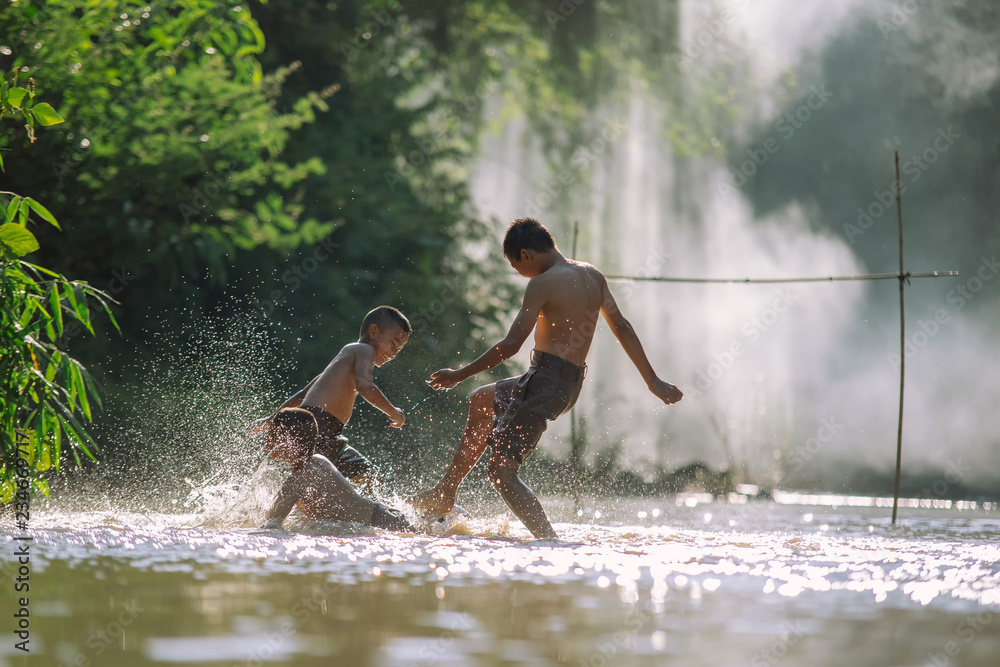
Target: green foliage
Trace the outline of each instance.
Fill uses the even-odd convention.
[[[103,308],[114,323],[107,295],[81,281],[74,281],[21,258],[39,249],[37,238],[27,227],[32,213],[58,230],[56,218],[36,200],[9,192],[0,192],[4,220],[0,227],[0,357],[0,503],[10,503],[17,491],[14,471],[19,455],[24,458],[34,473],[31,480],[35,490],[48,494],[47,482],[40,473],[60,467],[64,442],[79,463],[81,454],[92,459],[96,445],[80,420],[93,420],[92,403],[99,408],[100,398],[95,383],[85,366],[59,348],[66,320],[77,321],[93,335],[89,299]],[[48,103],[34,103],[34,84],[30,79],[27,89],[9,85],[5,77],[0,83],[0,118],[10,110],[24,120],[30,142],[34,140],[34,120],[44,127],[64,121]]]
[[[29,159],[12,177],[12,188],[45,202],[68,229],[58,244],[40,235],[42,264],[108,287],[121,302],[124,340],[113,347],[97,336],[73,350],[139,384],[146,378],[125,375],[140,354],[155,358],[156,331],[195,330],[209,312],[234,319],[249,302],[295,374],[281,388],[308,380],[342,344],[354,338],[361,315],[382,302],[397,305],[418,325],[408,349],[381,381],[389,394],[416,401],[427,371],[469,359],[499,334],[518,301],[497,248],[502,221],[482,221],[472,205],[468,184],[482,132],[509,120],[484,112],[497,96],[519,111],[546,142],[556,170],[569,161],[574,149],[599,134],[605,121],[588,112],[627,92],[625,73],[661,71],[651,64],[671,50],[676,3],[668,2],[655,11],[599,0],[579,4],[522,0],[414,3],[385,0],[240,4],[186,0],[159,7],[131,0],[44,2],[20,0],[0,8],[0,31],[10,52],[0,65],[45,73],[46,97],[72,120],[24,145]],[[111,287],[113,271],[135,276],[121,292]],[[18,145],[19,135],[0,132],[0,150]],[[655,34],[635,27],[653,23],[667,27]],[[380,429],[377,441],[394,445]],[[353,425],[365,422],[362,407]]]
[[[41,126],[50,126],[64,122],[63,118],[47,103],[34,104],[34,81],[30,78],[26,88],[17,85],[18,73],[15,69],[12,83],[8,82],[5,76],[0,82],[0,121],[7,113],[22,120],[27,131],[27,140],[32,143],[35,138],[34,128],[36,122]],[[3,168],[2,154],[0,154],[0,169]]]
[[[12,190],[31,192],[49,204],[58,218],[69,222],[65,244],[42,244],[44,257],[62,270],[98,279],[99,267],[130,266],[134,274],[152,276],[169,285],[207,275],[219,284],[225,282],[227,266],[239,250],[264,245],[285,251],[328,235],[338,224],[328,216],[304,216],[299,200],[303,179],[325,172],[322,160],[312,159],[289,165],[279,158],[289,134],[327,108],[327,93],[307,92],[282,112],[275,104],[283,79],[298,67],[292,63],[264,76],[256,57],[264,50],[264,35],[246,8],[207,0],[183,0],[166,6],[131,1],[42,3],[23,0],[0,9],[0,23],[9,51],[8,64],[24,76],[43,69],[47,94],[73,121],[25,147],[31,159],[27,168],[12,175]],[[0,150],[20,142],[10,127],[0,137]],[[35,106],[35,117],[40,125],[54,119],[49,108]],[[86,243],[86,258],[74,249]]]

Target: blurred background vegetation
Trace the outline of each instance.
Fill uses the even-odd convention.
[[[1000,154],[996,118],[1000,80],[995,74],[1000,10],[972,0],[922,4],[916,14],[899,15],[891,1],[795,11],[738,1],[618,3],[602,0],[251,2],[183,0],[159,6],[130,0],[50,3],[17,0],[0,7],[0,68],[34,80],[39,94],[67,119],[28,142],[17,126],[0,127],[0,151],[10,165],[2,187],[47,205],[63,230],[34,225],[41,247],[30,259],[114,296],[121,334],[98,322],[97,337],[68,326],[68,349],[89,367],[107,397],[94,429],[102,464],[71,474],[74,489],[93,482],[93,492],[183,501],[189,487],[222,467],[239,477],[254,467],[263,450],[241,430],[314,376],[356,332],[363,314],[382,302],[399,307],[417,327],[406,350],[376,378],[392,400],[412,414],[406,428],[391,431],[381,413],[361,405],[349,433],[409,489],[449,456],[465,419],[464,406],[453,394],[434,394],[421,383],[430,371],[470,359],[503,332],[520,294],[496,248],[504,223],[476,209],[474,176],[513,173],[500,196],[522,214],[556,176],[568,170],[579,185],[553,196],[542,217],[567,249],[573,221],[582,219],[580,257],[611,271],[631,272],[631,261],[665,238],[673,255],[662,273],[727,276],[743,267],[789,270],[800,247],[854,260],[860,270],[894,270],[895,225],[877,224],[858,241],[847,229],[890,181],[892,150],[918,151],[944,127],[968,137],[907,193],[908,267],[973,272],[1000,246],[996,217]],[[636,438],[655,441],[646,474],[592,488],[636,489],[697,458],[731,470],[755,459],[767,469],[813,435],[820,413],[849,414],[872,391],[884,400],[899,382],[883,357],[899,343],[894,293],[873,290],[836,301],[850,311],[830,320],[840,305],[798,315],[700,401],[685,406],[683,429],[668,415],[645,421],[626,380],[599,371],[590,385],[591,474],[613,482]],[[741,312],[768,293],[636,290],[634,312],[657,336],[670,380],[690,383],[740,332]],[[912,376],[921,387],[940,387],[935,404],[943,414],[991,395],[989,378],[956,372],[953,350],[972,369],[992,351],[997,298],[984,295],[936,340],[937,352],[920,358]],[[881,493],[892,475],[870,441],[884,424],[895,434],[895,414],[880,407],[854,417],[842,439],[796,481],[823,488]],[[789,142],[774,122],[804,105],[815,84],[836,93]],[[956,285],[943,279],[910,291],[909,312],[927,319]],[[954,437],[988,460],[995,435],[975,410]],[[629,138],[593,161],[578,159],[613,117],[629,124]],[[780,151],[742,185],[728,183],[769,138],[782,137]],[[758,365],[775,379],[768,415],[744,400]],[[813,350],[793,326],[843,332],[827,349]],[[942,434],[915,427],[931,465],[940,464]],[[742,452],[731,451],[716,422],[741,425]],[[766,232],[781,215],[793,220],[780,238]],[[565,488],[566,468],[536,462]],[[597,351],[594,364],[619,369],[621,359]],[[873,390],[869,370],[880,370],[887,391]],[[738,207],[724,207],[726,191],[738,193]],[[860,390],[829,391],[831,380]]]
[[[449,415],[432,440],[452,442],[464,420],[452,396],[433,397],[420,381],[455,354],[474,355],[506,325],[506,314],[519,303],[500,261],[495,230],[476,217],[467,188],[468,166],[476,151],[486,100],[497,91],[519,105],[555,149],[574,145],[562,121],[580,117],[614,72],[596,52],[594,3],[474,2],[403,3],[381,0],[344,2],[248,3],[188,0],[162,5],[131,1],[50,3],[19,0],[0,9],[0,68],[34,80],[40,94],[69,120],[28,142],[17,127],[2,128],[0,150],[19,159],[4,176],[4,188],[42,201],[62,224],[62,230],[35,228],[41,247],[31,259],[103,290],[119,301],[120,335],[106,326],[93,338],[69,326],[68,346],[95,374],[109,399],[95,427],[104,469],[99,478],[155,479],[176,491],[185,476],[201,474],[221,464],[246,468],[256,463],[258,446],[242,438],[242,422],[272,409],[322,368],[343,344],[355,339],[361,316],[374,305],[392,303],[410,316],[417,328],[408,349],[379,380],[399,405]],[[413,436],[390,434],[376,412],[360,410],[358,433],[371,432],[370,452],[414,456]],[[450,447],[435,447],[433,456],[446,456]]]

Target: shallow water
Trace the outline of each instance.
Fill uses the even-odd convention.
[[[205,516],[48,512],[32,516],[30,656],[15,651],[10,634],[0,647],[0,664],[81,665],[203,664],[208,665],[721,665],[1000,665],[1000,512],[992,507],[901,508],[899,527],[889,527],[889,508],[850,506],[868,500],[777,495],[780,502],[699,496],[597,501],[577,512],[566,498],[542,499],[563,541],[532,541],[522,526],[494,508],[470,508],[479,517],[461,528],[471,535],[397,535],[355,526],[290,524],[291,532],[199,527]],[[11,581],[3,582],[5,614],[16,611]],[[12,558],[6,558],[3,575],[13,579]],[[16,542],[7,534],[6,554],[13,554]]]

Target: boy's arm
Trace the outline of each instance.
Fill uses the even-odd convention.
[[[280,528],[283,521],[291,511],[298,499],[299,494],[298,489],[298,482],[300,473],[295,472],[285,481],[280,490],[276,499],[271,508],[265,516],[265,521],[262,527],[266,529],[275,528]]]
[[[373,373],[375,358],[375,350],[367,345],[360,345],[355,353],[355,387],[358,392],[365,400],[388,416],[392,421],[391,427],[401,427],[405,420],[405,413],[400,409],[395,407],[387,398],[374,382]]]
[[[605,278],[601,274],[602,303],[600,312],[630,359],[637,369],[651,392],[667,404],[671,404],[680,401],[683,395],[677,387],[658,378],[644,351],[641,343],[633,327],[620,311],[614,298],[609,289]]]
[[[492,347],[471,363],[458,370],[442,369],[432,374],[428,384],[435,389],[450,389],[464,380],[501,363],[518,352],[534,327],[544,304],[544,297],[538,284],[533,280],[528,283],[520,310],[504,339]]]

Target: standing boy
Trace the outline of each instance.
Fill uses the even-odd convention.
[[[275,415],[258,420],[252,427],[253,432],[269,430],[283,411],[294,408],[307,411],[314,416],[319,432],[308,455],[315,453],[326,457],[342,475],[364,490],[367,495],[373,496],[374,468],[368,459],[347,444],[347,439],[340,434],[352,414],[356,397],[360,395],[372,405],[386,414],[397,429],[405,422],[405,413],[388,400],[373,380],[373,368],[392,360],[407,342],[411,331],[410,323],[401,312],[391,306],[381,306],[369,312],[363,321],[358,342],[345,345],[323,371],[283,404]],[[295,445],[288,449],[288,439],[269,437],[266,442],[269,455],[292,465],[302,460],[304,454]]]
[[[492,449],[488,470],[490,480],[510,508],[536,538],[557,537],[536,497],[518,475],[519,467],[534,448],[549,422],[570,409],[578,398],[586,371],[585,361],[595,332],[598,315],[602,315],[652,393],[668,405],[682,399],[681,390],[657,377],[632,326],[620,312],[602,273],[592,265],[567,259],[559,252],[549,231],[533,218],[520,218],[509,225],[503,243],[503,253],[512,267],[528,281],[521,309],[505,338],[463,369],[438,369],[428,382],[434,389],[449,389],[468,378],[497,365],[517,353],[534,327],[534,348],[529,369],[524,375],[481,387],[472,394],[468,420],[459,447],[443,479],[431,489],[409,499],[418,509],[441,514],[449,512],[455,502],[458,487],[489,445]]]

